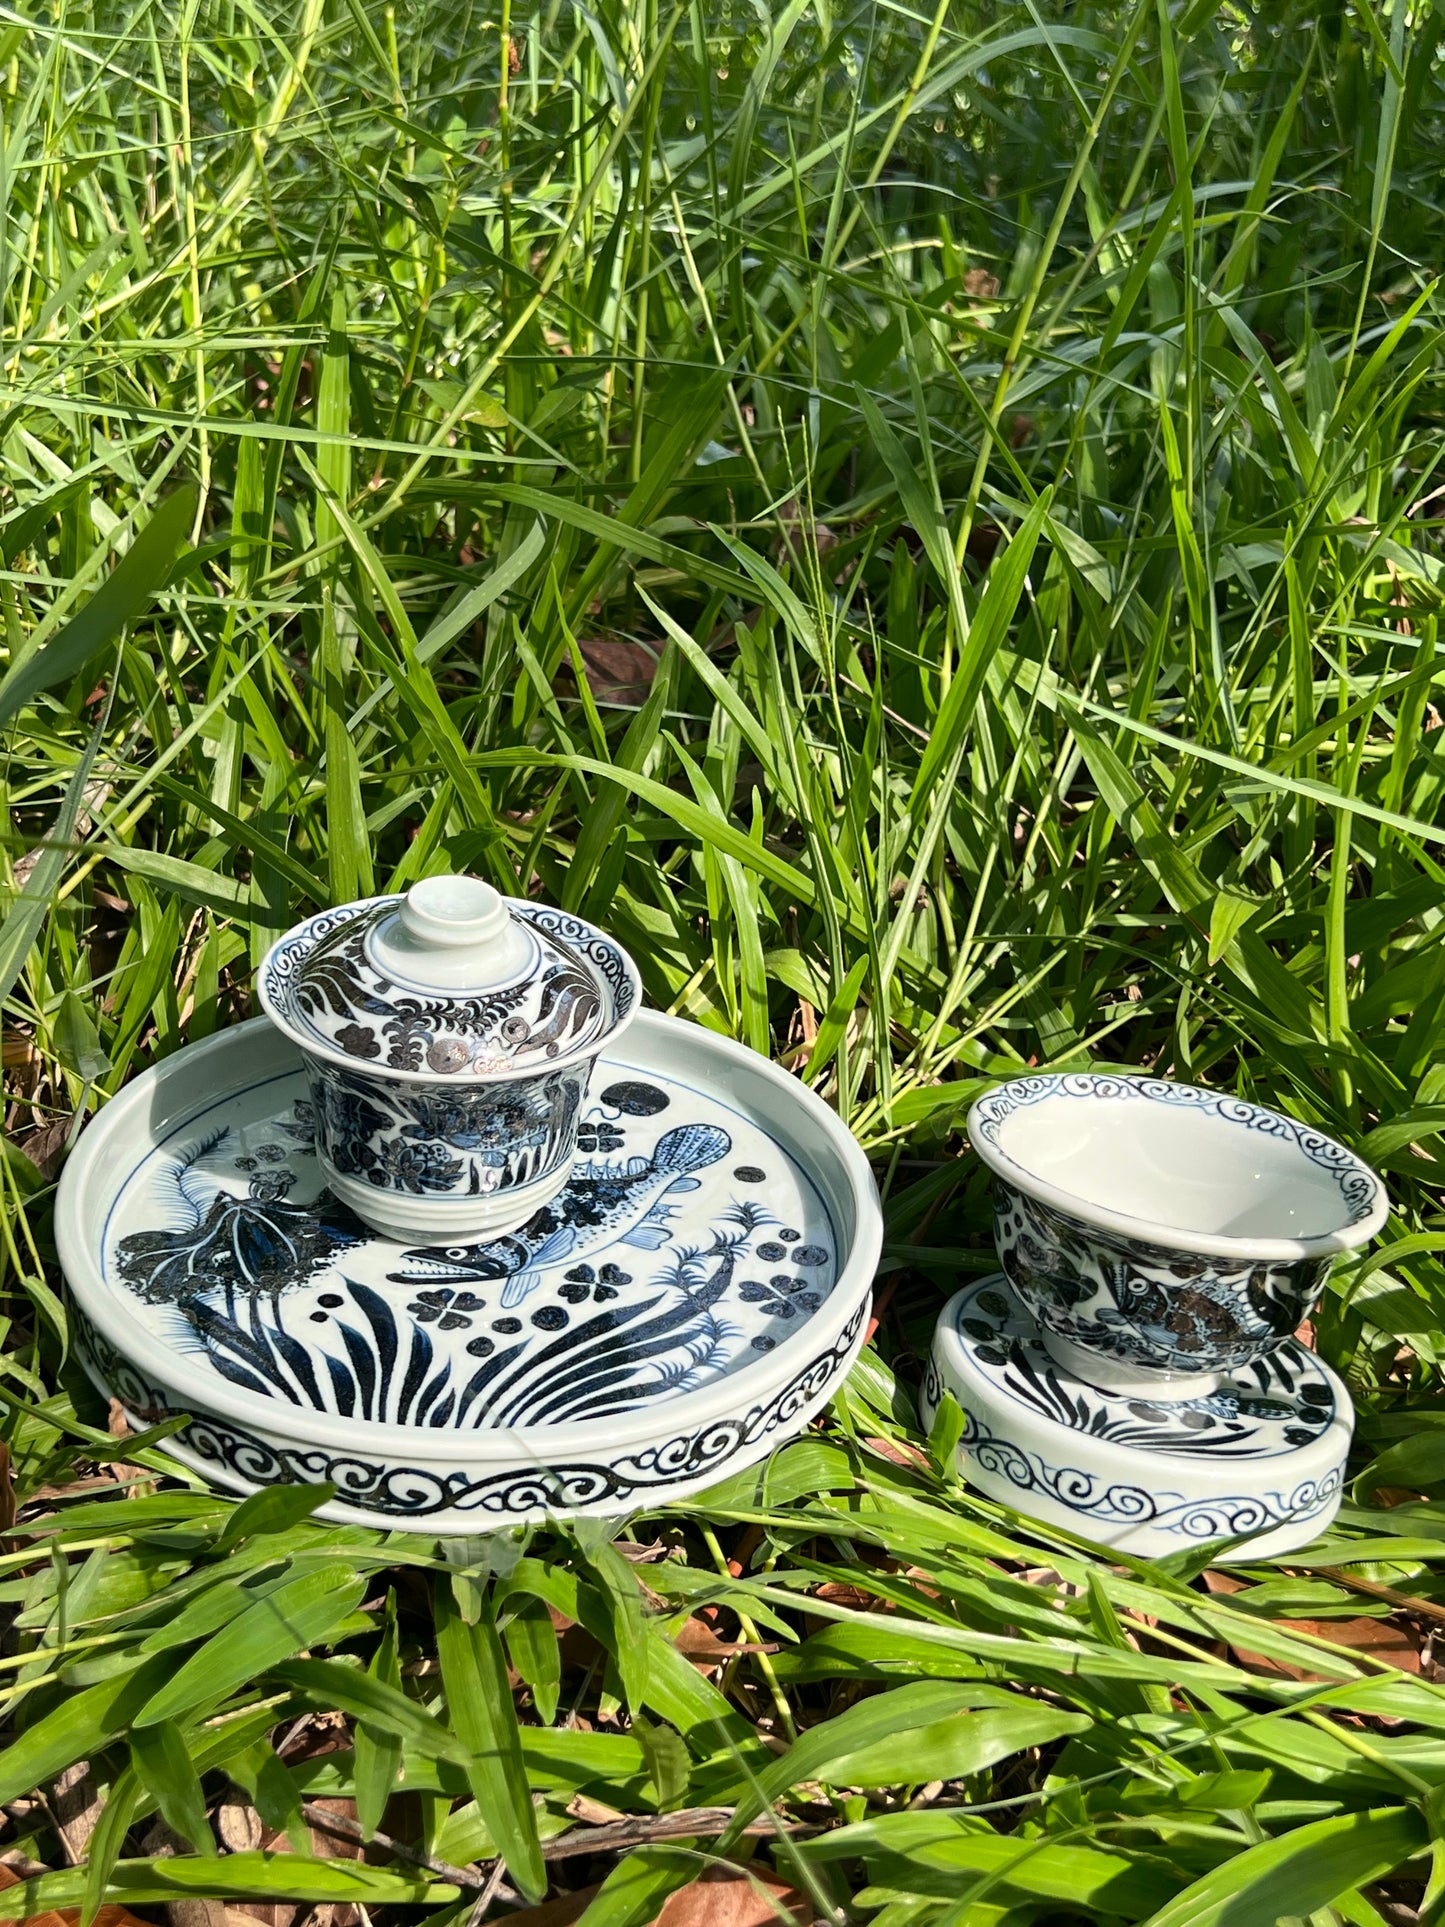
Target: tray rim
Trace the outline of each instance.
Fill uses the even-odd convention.
[[[303,1065],[300,1047],[262,1014],[168,1055],[122,1088],[85,1127],[62,1172],[56,1196],[55,1235],[60,1262],[75,1309],[124,1356],[165,1385],[182,1409],[211,1414],[288,1441],[465,1464],[540,1463],[561,1454],[615,1450],[631,1435],[638,1440],[702,1427],[784,1386],[802,1365],[831,1346],[872,1287],[882,1246],[882,1211],[870,1165],[855,1137],[822,1099],[766,1057],[699,1024],[640,1008],[622,1049],[636,1051],[650,1031],[661,1041],[677,1038],[768,1084],[815,1128],[835,1161],[837,1182],[821,1182],[816,1161],[787,1146],[830,1206],[843,1198],[853,1217],[852,1240],[824,1307],[748,1370],[745,1395],[737,1372],[643,1412],[553,1426],[535,1425],[488,1428],[482,1432],[377,1424],[276,1401],[210,1377],[173,1348],[157,1346],[156,1335],[127,1317],[84,1231],[85,1191],[94,1184],[102,1193],[99,1215],[106,1217],[121,1188],[106,1175],[106,1160],[119,1134],[183,1060],[195,1073],[243,1055],[249,1039]],[[240,1075],[217,1075],[198,1114],[244,1084]],[[158,1128],[147,1118],[145,1135],[153,1148]]]
[[[683,1503],[731,1477],[759,1465],[821,1415],[851,1371],[868,1338],[865,1300],[859,1303],[827,1354],[813,1360],[809,1370],[831,1358],[835,1365],[812,1395],[800,1387],[801,1401],[790,1417],[778,1416],[719,1458],[707,1458],[699,1470],[683,1470],[650,1483],[628,1483],[629,1467],[615,1490],[592,1498],[569,1499],[556,1493],[514,1511],[471,1498],[471,1488],[449,1496],[448,1503],[415,1509],[371,1506],[344,1484],[315,1513],[320,1518],[382,1530],[444,1536],[582,1516],[623,1518]],[[158,1447],[212,1486],[243,1496],[294,1480],[255,1480],[230,1460],[206,1455],[193,1440],[196,1429],[213,1432],[226,1422],[201,1412]],[[600,1464],[510,1463],[443,1461],[450,1475],[486,1472],[486,1482],[513,1477],[558,1484],[581,1473],[613,1476],[619,1468],[604,1459]],[[259,1445],[281,1463],[311,1450],[283,1437],[272,1441],[258,1431],[237,1441],[243,1446]],[[128,1415],[140,1414],[99,1363],[81,1361],[100,1390],[119,1398]],[[697,1442],[701,1433],[730,1421],[724,1418],[693,1429],[691,1440],[668,1439],[665,1444]],[[639,1457],[656,1446],[650,1440],[639,1447]],[[788,1385],[770,1395],[774,1401],[787,1395]],[[425,1465],[405,1470],[427,1474]]]

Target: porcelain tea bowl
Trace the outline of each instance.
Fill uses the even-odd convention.
[[[640,1005],[637,967],[623,949],[597,928],[561,910],[503,896],[479,878],[441,875],[416,884],[405,895],[369,899],[315,915],[282,937],[263,958],[257,980],[258,998],[271,1021],[301,1050],[309,1076],[319,1161],[332,1192],[374,1230],[409,1243],[464,1243],[501,1237],[523,1225],[564,1188],[571,1173],[590,1074],[601,1048],[615,1044]]]
[[[1231,1096],[1165,1080],[1085,1073],[1024,1076],[997,1087],[976,1101],[967,1117],[970,1142],[994,1175],[995,1237],[1000,1261],[1057,1363],[1098,1388],[1158,1397],[1193,1397],[1213,1391],[1221,1378],[1272,1352],[1312,1313],[1335,1257],[1370,1241],[1385,1223],[1389,1202],[1381,1179],[1349,1150],[1307,1125]]]

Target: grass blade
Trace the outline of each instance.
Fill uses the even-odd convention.
[[[469,1625],[455,1605],[448,1581],[438,1581],[433,1594],[438,1653],[451,1723],[466,1752],[468,1776],[483,1820],[499,1847],[510,1877],[527,1898],[538,1901],[546,1891],[547,1881],[500,1639],[491,1612],[491,1598],[485,1599],[477,1623]]]

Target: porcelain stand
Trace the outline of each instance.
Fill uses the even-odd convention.
[[[1192,1387],[1172,1377],[1147,1396],[1136,1383],[1121,1391],[1088,1382],[1086,1354],[1072,1371],[1043,1342],[1039,1329],[1001,1272],[970,1285],[950,1299],[939,1319],[923,1388],[923,1417],[930,1425],[944,1392],[952,1393],[966,1417],[960,1452],[967,1483],[983,1494],[1086,1541],[1137,1557],[1158,1557],[1213,1541],[1224,1541],[1222,1561],[1279,1556],[1313,1541],[1335,1517],[1354,1415],[1345,1386],[1318,1357],[1293,1339],[1251,1363]]]

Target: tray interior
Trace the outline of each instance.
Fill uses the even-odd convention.
[[[815,1319],[833,1293],[852,1232],[846,1189],[824,1142],[805,1167],[795,1146],[808,1135],[806,1113],[779,1126],[777,1086],[709,1053],[706,1036],[653,1018],[597,1064],[571,1184],[523,1230],[490,1244],[452,1247],[393,1244],[371,1232],[325,1191],[310,1142],[309,1098],[300,1062],[272,1031],[253,1031],[253,1049],[210,1050],[211,1079],[185,1078],[179,1058],[153,1089],[147,1129],[114,1132],[104,1196],[89,1199],[104,1286],[142,1346],[182,1354],[192,1367],[247,1392],[349,1421],[467,1431],[625,1419],[754,1367]]]

